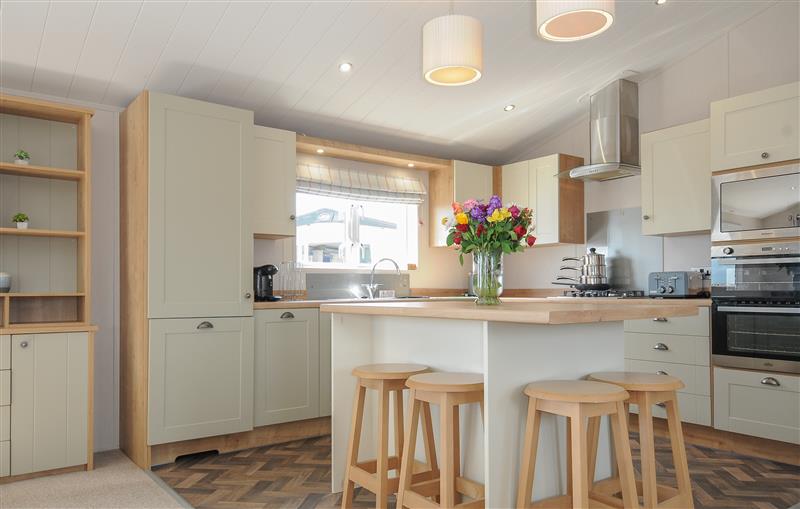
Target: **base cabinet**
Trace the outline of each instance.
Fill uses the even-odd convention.
[[[800,445],[800,376],[723,368],[714,368],[714,427],[718,429],[792,443]]]
[[[151,445],[251,430],[253,426],[253,317],[217,318],[165,319],[150,320],[148,445]]]
[[[11,335],[11,354],[13,361],[11,366],[12,384],[10,414],[10,440],[0,442],[0,475],[18,475],[85,464],[87,460],[88,429],[90,340],[88,332]]]
[[[255,413],[254,422],[256,427],[318,417],[320,413],[320,346],[319,313],[318,309],[273,309],[255,311],[256,330],[255,349]]]

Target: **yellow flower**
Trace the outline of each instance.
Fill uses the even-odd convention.
[[[442,225],[446,225],[447,224],[449,220],[447,216],[446,216],[441,219],[441,223]]]
[[[500,210],[501,209],[495,209],[492,214],[487,217],[487,221],[493,223],[502,220],[502,216]]]
[[[461,213],[457,213],[455,217],[458,224],[466,224],[470,221],[466,213],[460,212]]]

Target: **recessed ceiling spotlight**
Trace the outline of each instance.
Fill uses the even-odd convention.
[[[320,148],[316,149],[316,153],[321,154],[322,154],[326,151],[323,150],[325,149]]]
[[[513,104],[508,104],[502,109],[506,112],[509,112],[515,109],[516,106]]]
[[[415,166],[415,164],[413,163],[409,163],[406,165],[410,168],[414,168]]]
[[[667,0],[655,0],[655,4],[657,5],[661,5],[665,4]]]
[[[352,63],[348,62],[344,62],[339,65],[339,71],[343,73],[346,73],[351,71],[353,67]]]

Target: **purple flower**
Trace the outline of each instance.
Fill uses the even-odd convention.
[[[483,222],[485,220],[487,213],[487,205],[481,204],[477,204],[470,210],[470,214],[473,219],[479,222]]]
[[[494,212],[494,210],[502,208],[502,202],[499,196],[493,195],[490,199],[488,205],[487,214],[490,215]]]

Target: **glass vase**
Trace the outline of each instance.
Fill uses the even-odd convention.
[[[503,287],[503,252],[499,250],[497,251],[477,251],[473,252],[473,259],[472,282],[473,291],[477,298],[475,304],[482,305],[496,305],[500,303],[499,297],[502,293]]]

